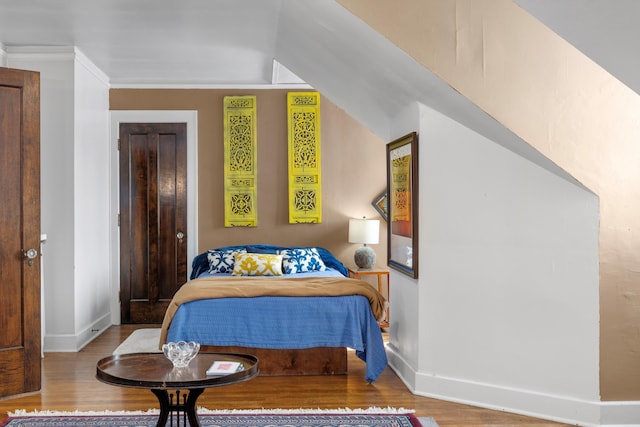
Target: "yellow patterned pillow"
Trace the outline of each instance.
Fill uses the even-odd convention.
[[[232,275],[237,276],[278,276],[282,275],[282,255],[249,253],[242,254],[236,254]]]

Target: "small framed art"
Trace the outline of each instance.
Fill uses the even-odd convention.
[[[372,201],[372,205],[385,221],[388,221],[388,203],[387,192],[386,190],[381,193]]]

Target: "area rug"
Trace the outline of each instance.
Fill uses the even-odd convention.
[[[326,427],[437,427],[435,421],[429,417],[418,418],[409,410],[390,408],[370,408],[362,410],[343,409],[327,410],[300,409],[296,410],[236,410],[224,411],[199,408],[198,415],[202,427]],[[0,427],[154,427],[157,421],[157,410],[143,412],[34,412],[18,411],[10,413],[10,417],[3,422]]]
[[[142,329],[138,329],[132,332],[113,352],[114,355],[119,354],[123,354],[147,352],[160,352],[158,344],[159,344],[161,328],[144,328]]]

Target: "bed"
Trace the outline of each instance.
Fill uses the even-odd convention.
[[[199,342],[205,351],[242,352],[259,356],[261,375],[334,375],[347,373],[347,348],[355,350],[357,356],[366,363],[365,379],[369,382],[375,381],[388,364],[381,332],[376,320],[383,316],[385,305],[384,297],[365,281],[348,278],[348,270],[326,249],[311,247],[286,247],[270,245],[247,245],[243,246],[228,246],[203,252],[193,259],[191,279],[176,292],[168,308],[163,322],[160,343],[183,340]]]

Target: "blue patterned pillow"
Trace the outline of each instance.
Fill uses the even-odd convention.
[[[233,250],[207,250],[207,258],[209,262],[209,272],[213,274],[232,274],[234,267],[235,254],[242,254],[247,252],[243,249],[240,250],[237,249]]]
[[[296,249],[289,249],[278,251],[283,257],[282,265],[284,274],[291,274],[315,271],[325,271],[327,268],[321,258],[316,248],[300,248]]]

